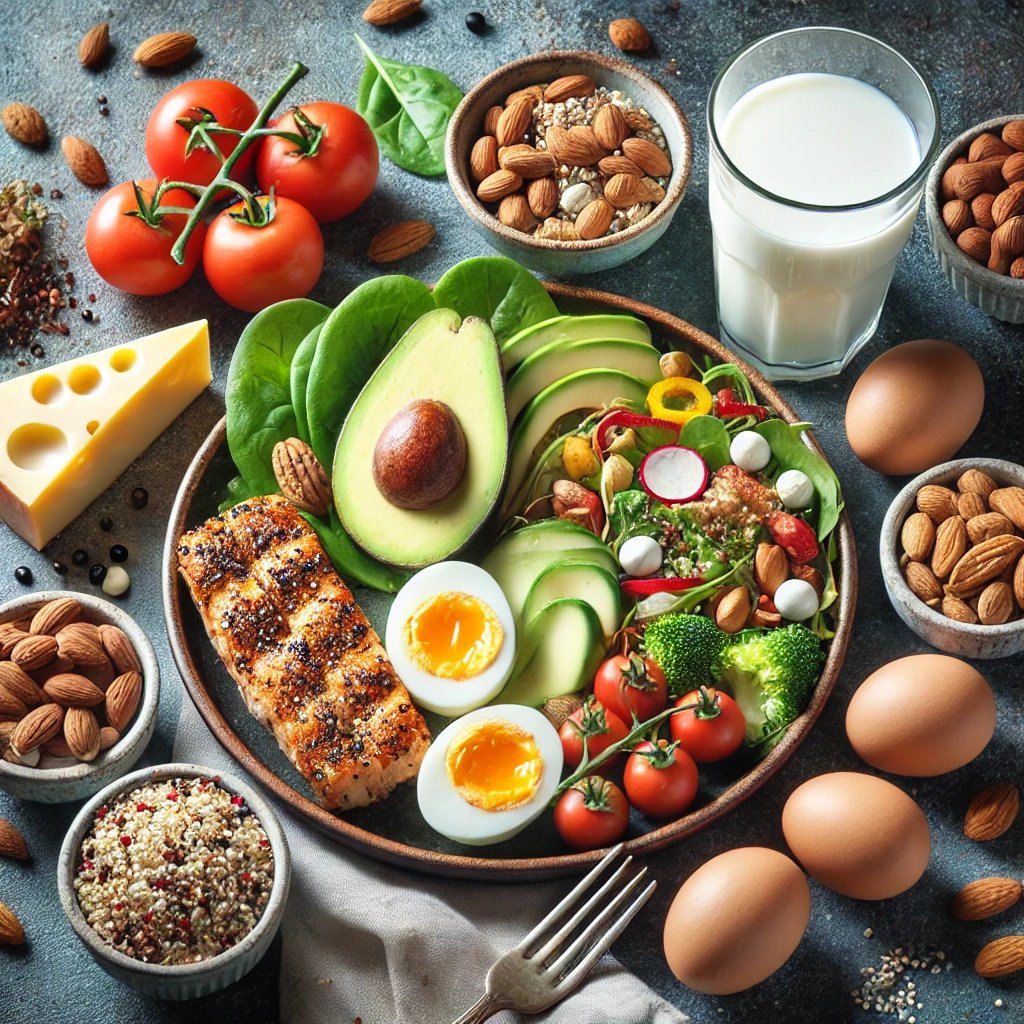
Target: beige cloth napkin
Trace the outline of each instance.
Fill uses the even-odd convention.
[[[281,1020],[287,1024],[403,1024],[449,1024],[479,999],[489,965],[522,938],[572,886],[570,880],[517,885],[446,881],[386,867],[331,842],[276,804],[288,837],[293,863],[292,884],[282,927]],[[524,1019],[552,1024],[686,1024],[689,1020],[610,956],[605,956],[583,988],[543,1016]],[[244,774],[208,731],[191,702],[185,699],[174,746],[174,759]],[[512,1024],[518,1015],[506,1012],[492,1019],[501,1024]]]

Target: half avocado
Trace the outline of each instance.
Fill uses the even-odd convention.
[[[417,568],[446,559],[465,547],[490,514],[500,496],[507,464],[508,440],[501,362],[495,337],[486,323],[472,316],[463,320],[451,309],[437,309],[419,317],[381,363],[354,402],[342,428],[335,451],[332,480],[335,506],[344,528],[358,545],[382,562],[406,568]]]

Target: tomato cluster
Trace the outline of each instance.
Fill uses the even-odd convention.
[[[282,299],[306,296],[316,284],[323,266],[324,246],[320,225],[339,219],[357,209],[373,191],[378,173],[378,147],[371,129],[361,116],[343,105],[327,102],[306,103],[274,120],[238,156],[228,175],[240,188],[225,187],[217,192],[216,200],[236,199],[206,223],[197,223],[185,246],[181,265],[170,255],[204,187],[214,181],[260,113],[254,100],[233,82],[204,78],[182,84],[168,92],[154,108],[146,129],[146,156],[156,178],[116,185],[99,200],[90,216],[85,241],[89,258],[102,278],[118,289],[138,295],[160,295],[184,286],[202,261],[209,283],[223,300],[237,308],[254,312]],[[263,195],[253,197],[246,187],[254,177]],[[157,204],[153,199],[162,182],[181,183],[179,188],[163,186]],[[198,141],[191,135],[198,124],[202,133]]]
[[[746,726],[742,711],[729,694],[713,689],[702,688],[677,699],[675,706],[683,710],[668,716],[671,741],[653,736],[636,744],[627,755],[621,786],[605,777],[618,759],[618,754],[566,790],[555,807],[554,824],[565,842],[576,850],[588,850],[616,843],[626,832],[631,805],[649,818],[666,819],[679,817],[693,801],[698,789],[698,764],[719,761],[732,755],[743,741]],[[592,696],[563,723],[559,731],[566,763],[572,771],[626,739],[634,727],[659,715],[669,706],[665,675],[652,659],[635,654],[609,657],[601,666],[595,678]]]

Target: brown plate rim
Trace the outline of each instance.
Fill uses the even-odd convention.
[[[280,799],[293,812],[339,843],[381,862],[437,876],[499,881],[525,881],[582,872],[603,857],[603,850],[529,858],[482,858],[424,850],[371,833],[324,809],[281,779],[249,750],[215,704],[203,683],[185,637],[176,562],[176,539],[185,531],[184,514],[209,464],[225,438],[225,419],[221,418],[204,441],[183,478],[170,513],[162,563],[162,588],[166,625],[172,655],[190,698],[222,747],[262,786]],[[792,724],[784,739],[757,765],[712,802],[679,819],[625,841],[625,851],[637,856],[656,851],[699,831],[733,809],[763,785],[791,757],[821,713],[835,685],[850,641],[857,590],[857,565],[854,538],[848,513],[843,511],[838,528],[840,563],[837,628],[819,681],[806,711]],[[726,349],[718,340],[685,321],[645,303],[598,290],[544,282],[552,296],[600,304],[642,317],[722,361],[734,362],[746,373],[757,394],[788,422],[800,422],[796,414],[761,374]],[[816,440],[808,434],[809,444],[824,457]]]

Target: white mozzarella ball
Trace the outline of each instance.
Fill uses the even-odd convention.
[[[771,449],[766,439],[754,431],[746,430],[740,432],[732,441],[730,447],[730,456],[733,462],[742,469],[748,472],[756,472],[765,468],[771,460],[772,456]]]
[[[626,540],[621,546],[619,552],[619,560],[622,570],[628,575],[636,577],[646,577],[658,571],[662,565],[663,553],[661,546],[653,537],[645,536],[636,536]]]
[[[780,584],[775,593],[773,600],[780,615],[785,619],[792,621],[801,621],[811,618],[818,610],[818,596],[812,585],[804,580],[791,578]]]
[[[129,589],[130,583],[129,575],[123,567],[117,564],[110,566],[102,581],[102,591],[110,596],[121,596]]]
[[[808,476],[800,470],[787,470],[780,475],[775,485],[777,493],[787,509],[796,510],[802,510],[810,507],[814,497],[814,485]]]

